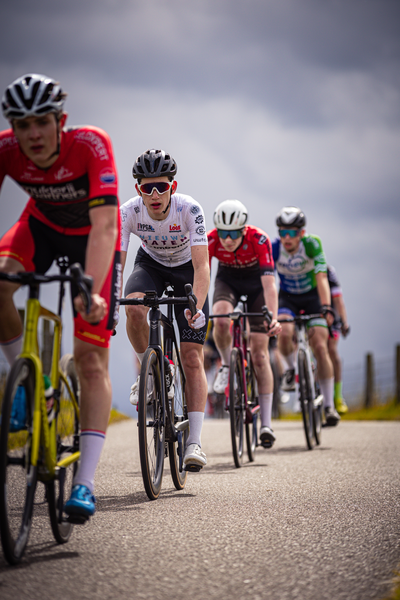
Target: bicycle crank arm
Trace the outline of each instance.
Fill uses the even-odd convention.
[[[176,430],[180,432],[182,432],[186,430],[188,428],[189,424],[189,420],[187,418],[185,421],[179,422],[175,425]]]
[[[322,406],[323,400],[323,396],[321,393],[316,399],[315,397],[313,404],[314,404],[314,408],[319,408],[317,407]]]

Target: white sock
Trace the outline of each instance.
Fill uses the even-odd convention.
[[[231,347],[230,345],[223,349],[218,349],[220,355],[222,360],[222,364],[225,365],[229,366],[230,363]]]
[[[324,380],[319,380],[320,389],[324,399],[323,402],[324,407],[334,408],[334,377]]]
[[[11,367],[22,350],[22,333],[20,335],[13,339],[9,341],[4,342],[0,342],[0,347],[6,359]]]
[[[93,494],[94,486],[94,477],[96,468],[100,458],[101,453],[105,440],[105,432],[87,429],[89,430],[82,430],[80,437],[80,448],[81,454],[79,467],[74,479],[74,485],[78,484],[87,486]]]
[[[267,427],[271,428],[272,405],[273,401],[273,392],[268,394],[259,394],[259,400],[261,419],[261,427]]]
[[[140,363],[141,364],[142,364],[143,358],[145,354],[145,352],[141,353],[135,351],[137,357]]]
[[[293,352],[286,356],[283,356],[284,359],[287,365],[288,369],[295,369],[296,362],[296,358],[297,354],[296,351],[293,351]]]
[[[187,442],[187,446],[194,443],[199,445],[201,448],[201,434],[204,418],[204,413],[199,411],[193,411],[188,413],[189,423],[189,436]]]

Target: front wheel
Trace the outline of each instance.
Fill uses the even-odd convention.
[[[258,393],[257,384],[254,367],[250,353],[248,351],[246,373],[247,395],[246,428],[246,440],[248,457],[250,462],[254,462],[254,453],[256,449],[258,440],[257,438],[258,434],[258,417],[259,413],[258,400]]]
[[[140,461],[143,481],[146,492],[150,500],[158,499],[161,489],[164,463],[165,441],[164,412],[161,387],[161,374],[159,360],[155,350],[148,348],[142,362],[140,377],[138,408],[138,430]]]
[[[244,432],[245,414],[243,386],[242,365],[241,357],[238,348],[233,348],[231,353],[230,362],[229,385],[229,406],[231,433],[232,449],[235,465],[238,468],[242,466],[243,454]]]
[[[62,356],[59,369],[63,372],[59,403],[56,407],[55,426],[57,463],[67,460],[79,451],[79,441],[80,427],[78,410],[79,406],[79,383],[72,354]],[[63,508],[66,501],[69,497],[73,486],[73,479],[77,469],[78,463],[76,459],[72,464],[56,468],[56,478],[47,483],[47,497],[51,526],[54,537],[58,543],[66,543],[71,535],[73,526],[63,514]]]
[[[305,434],[307,446],[309,450],[313,449],[315,440],[314,435],[314,407],[313,398],[314,394],[310,394],[307,384],[308,377],[307,376],[307,359],[303,351],[299,350],[298,357],[298,374],[299,380],[300,400]]]
[[[21,559],[27,544],[32,522],[33,507],[37,481],[37,466],[31,465],[31,457],[33,422],[33,414],[36,376],[33,361],[20,357],[11,368],[7,381],[2,404],[0,438],[0,525],[1,541],[6,559],[11,564],[17,564]],[[18,414],[23,414],[22,429],[16,431],[17,427],[13,418],[16,406],[19,406]]]
[[[178,439],[174,442],[169,442],[169,460],[172,479],[176,489],[179,490],[183,489],[186,483],[187,475],[187,471],[183,469],[183,461],[185,448],[189,433],[189,428],[187,427],[182,431],[178,431]],[[171,420],[176,428],[181,423],[185,423],[188,418],[185,392],[184,387],[184,375],[181,370],[177,357],[175,357],[174,395],[174,397],[170,402],[170,408]]]

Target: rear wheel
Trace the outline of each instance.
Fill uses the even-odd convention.
[[[183,431],[178,431],[178,440],[175,442],[169,442],[169,458],[171,474],[175,488],[179,490],[183,489],[185,485],[187,477],[187,471],[183,469],[183,462],[184,452],[190,428],[186,427]],[[188,418],[186,400],[184,388],[184,377],[179,364],[177,357],[175,359],[174,393],[174,397],[170,402],[171,419],[176,428],[180,423],[184,423]]]
[[[314,445],[314,433],[313,416],[314,411],[313,394],[310,399],[310,391],[307,385],[307,369],[306,356],[303,351],[299,350],[298,355],[298,372],[301,407],[306,441],[308,449],[312,450]]]
[[[245,417],[243,385],[242,368],[242,364],[240,354],[237,348],[233,348],[231,353],[230,362],[229,385],[229,405],[231,432],[232,449],[235,465],[237,468],[241,467],[243,458],[244,429]]]
[[[12,367],[8,377],[4,394],[1,413],[0,446],[0,529],[2,545],[6,559],[11,564],[17,564],[21,559],[27,544],[32,522],[33,506],[37,482],[37,466],[31,465],[31,453],[33,422],[33,414],[35,387],[35,371],[33,361],[19,357]],[[25,426],[19,432],[14,432],[11,418],[14,399],[16,407],[18,400],[26,409]]]
[[[254,462],[254,454],[257,445],[258,425],[258,419],[259,409],[257,409],[258,403],[258,393],[254,367],[252,361],[250,352],[248,351],[246,372],[247,394],[246,434],[246,440],[248,457],[250,462]]]
[[[140,375],[139,397],[138,404],[138,426],[139,448],[142,476],[145,489],[149,499],[153,500],[157,499],[160,493],[163,473],[165,450],[165,438],[164,415],[161,388],[160,364],[155,350],[148,348],[143,359]]]
[[[67,380],[62,382],[59,405],[56,409],[55,424],[56,431],[57,463],[68,458],[79,451],[79,439],[80,429],[79,416],[77,410],[79,406],[79,384],[74,362],[73,356],[69,354],[62,356],[59,367]],[[75,461],[68,466],[56,468],[56,478],[47,483],[47,496],[51,526],[54,537],[58,543],[66,543],[71,535],[73,525],[68,521],[63,513],[63,507],[71,492],[73,484],[73,480],[79,462]]]

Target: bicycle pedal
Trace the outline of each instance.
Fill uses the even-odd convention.
[[[264,448],[268,449],[272,447],[273,445],[273,443],[271,441],[267,440],[265,441],[261,441],[261,446]]]
[[[183,470],[189,472],[199,472],[202,468],[202,466],[200,465],[194,464],[190,464],[184,466]]]
[[[85,523],[89,521],[90,517],[88,516],[81,515],[77,514],[73,515],[71,514],[66,518],[66,522],[76,525],[84,525]]]

